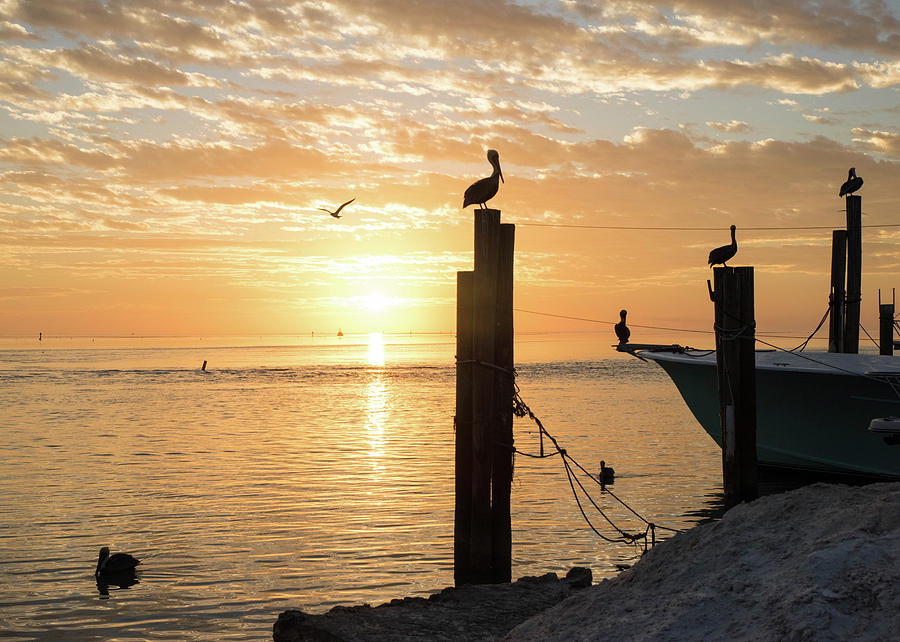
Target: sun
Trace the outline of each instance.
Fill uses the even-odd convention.
[[[363,302],[364,308],[372,312],[380,312],[389,306],[389,298],[379,293],[372,293],[365,296]]]

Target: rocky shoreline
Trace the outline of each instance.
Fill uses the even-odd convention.
[[[519,624],[591,585],[592,577],[590,569],[577,567],[570,570],[565,578],[558,578],[554,572],[538,577],[524,577],[509,584],[475,585],[445,589],[426,598],[416,597],[393,600],[389,603],[374,607],[367,605],[347,607],[335,607],[326,613],[312,615],[299,610],[287,610],[280,615],[273,628],[273,639],[277,642],[317,641],[326,642],[350,642],[359,640],[393,642],[420,640],[458,642],[495,639],[503,636]]]
[[[883,483],[857,487],[819,483],[736,506],[715,522],[703,524],[660,543],[629,570],[591,586],[589,570],[573,570],[565,580],[551,574],[537,578],[523,578],[514,583],[447,589],[428,598],[408,598],[377,607],[336,608],[324,615],[307,615],[299,611],[285,611],[275,625],[275,641],[322,640],[328,642],[434,640],[457,641],[503,639],[518,642],[566,642],[604,640],[808,640],[825,641],[897,639],[900,625],[900,483]]]

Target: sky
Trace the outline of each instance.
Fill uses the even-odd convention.
[[[632,324],[709,330],[713,313],[707,292],[709,249],[729,243],[729,225],[737,225],[738,253],[731,265],[754,266],[758,331],[810,333],[828,305],[832,229],[845,225],[844,200],[837,193],[851,166],[863,177],[863,323],[875,334],[878,287],[889,302],[900,272],[900,1],[679,0],[675,2],[426,0],[198,1],[0,0],[0,335],[169,335],[453,331],[457,271],[472,269],[473,208],[461,209],[464,188],[491,172],[485,152],[497,149],[505,181],[489,205],[516,226],[515,321],[517,332],[607,330],[625,307]],[[338,220],[321,211],[355,197]]]

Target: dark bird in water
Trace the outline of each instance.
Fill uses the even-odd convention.
[[[839,196],[849,195],[858,190],[863,184],[863,179],[857,176],[855,168],[850,168],[847,181],[843,183],[840,189]]]
[[[491,176],[478,180],[467,188],[464,194],[464,199],[463,208],[473,204],[480,204],[483,209],[486,209],[486,202],[496,195],[499,188],[499,182],[503,180],[502,173],[499,162],[499,153],[495,150],[488,150],[487,154],[487,158],[493,168]]]
[[[717,264],[721,264],[727,267],[727,263],[726,262],[734,257],[737,251],[737,245],[735,237],[736,226],[732,224],[730,228],[731,234],[731,244],[713,249],[710,253],[708,261],[710,267]]]
[[[615,472],[613,468],[606,466],[605,461],[601,459],[600,466],[600,472],[598,476],[600,481],[605,484],[606,483],[614,483]]]
[[[110,555],[110,549],[103,546],[100,550],[95,576],[102,576],[128,573],[133,572],[136,566],[140,564],[140,561],[132,555],[125,553],[117,553]]]
[[[341,218],[340,213],[343,208],[354,201],[356,197],[342,204],[334,211],[329,210],[326,208],[321,207],[317,209],[328,213],[332,216],[336,218]]]
[[[627,310],[624,309],[620,311],[621,321],[614,326],[615,332],[621,344],[627,343],[630,337],[630,330],[626,324],[626,320]]]

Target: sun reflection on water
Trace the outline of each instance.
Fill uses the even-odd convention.
[[[385,428],[388,410],[388,393],[382,372],[373,373],[366,386],[365,391],[366,422],[365,427],[368,444],[368,456],[373,473],[380,473],[384,471],[385,443]]]

